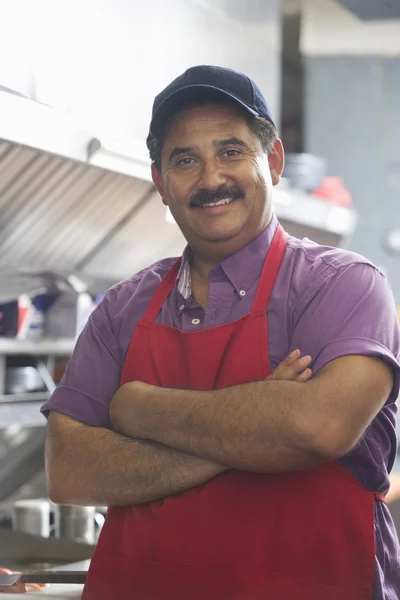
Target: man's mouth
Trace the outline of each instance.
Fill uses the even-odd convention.
[[[219,206],[227,204],[229,204],[235,200],[235,198],[231,198],[226,198],[219,200],[215,202],[205,203],[199,205],[199,207],[212,207]]]
[[[206,189],[198,191],[192,198],[189,204],[190,208],[197,209],[195,208],[209,209],[219,207],[223,207],[231,204],[237,200],[245,198],[245,192],[237,186],[232,186],[230,190],[228,186],[222,185],[216,191],[212,192]]]

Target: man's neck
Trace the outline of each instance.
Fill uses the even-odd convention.
[[[208,282],[208,276],[210,271],[217,265],[222,261],[217,260],[213,261],[201,259],[193,255],[192,260],[190,264],[192,276],[192,278],[195,277],[204,282]]]
[[[196,243],[192,240],[188,240],[191,253],[190,263],[192,276],[194,272],[198,278],[204,282],[208,282],[208,275],[210,270],[231,256],[235,254],[250,243],[262,233],[268,226],[272,218],[272,212],[264,228],[249,235],[239,236],[231,239],[213,243],[206,243],[202,242],[201,247],[197,247]]]
[[[238,247],[237,241],[235,244],[216,244],[211,248],[206,250],[196,248],[191,245],[191,261],[190,259],[191,272],[196,274],[198,278],[204,281],[208,281],[208,275],[211,270],[225,260],[239,251],[255,238],[248,240],[246,240]]]

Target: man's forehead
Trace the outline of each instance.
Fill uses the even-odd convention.
[[[182,110],[172,118],[165,131],[164,140],[165,143],[171,142],[179,137],[184,137],[194,135],[198,133],[203,135],[207,134],[212,135],[231,137],[240,131],[242,135],[246,132],[250,133],[247,121],[241,111],[229,106],[213,105],[209,104],[201,107],[192,107]]]

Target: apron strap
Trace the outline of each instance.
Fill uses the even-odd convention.
[[[142,319],[143,321],[154,322],[166,299],[172,290],[178,274],[181,262],[181,258],[179,258],[172,266],[163,279],[154,294],[148,306]]]
[[[284,255],[287,243],[286,234],[281,225],[278,224],[270,247],[268,251],[261,275],[252,311],[253,313],[258,312],[265,311],[269,303],[270,298]]]
[[[275,233],[265,261],[259,283],[255,300],[253,306],[252,312],[258,312],[265,311],[268,305],[270,296],[276,280],[286,247],[286,235],[281,225],[279,223]],[[142,320],[149,322],[154,322],[164,303],[175,283],[179,270],[181,262],[180,257],[172,266],[161,282],[151,300],[146,310]]]

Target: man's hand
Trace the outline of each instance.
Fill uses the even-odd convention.
[[[302,382],[308,381],[312,376],[312,370],[308,367],[312,360],[312,356],[307,355],[302,358],[300,349],[296,349],[290,354],[277,366],[275,370],[271,372],[265,380],[282,380]]]

